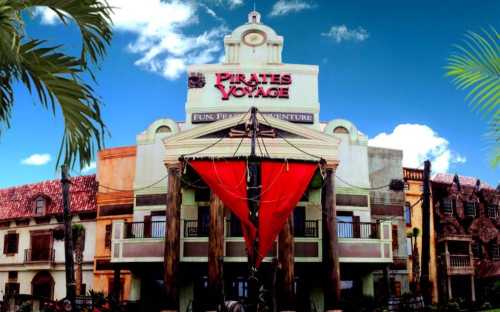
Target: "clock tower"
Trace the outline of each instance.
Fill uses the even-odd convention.
[[[273,29],[261,23],[261,15],[258,11],[253,11],[248,14],[248,22],[237,28],[229,35],[224,38],[225,52],[225,58],[224,63],[229,64],[281,64],[281,55],[283,47],[283,37],[276,34]]]

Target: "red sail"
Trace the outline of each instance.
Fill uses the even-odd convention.
[[[318,165],[314,163],[284,162],[269,161],[263,160],[261,168],[261,202],[259,212],[259,256],[257,260],[257,267],[270,250],[274,241],[308,186]]]
[[[232,213],[238,217],[242,225],[242,230],[248,251],[252,252],[252,245],[256,235],[256,230],[249,218],[249,209],[247,197],[246,162],[242,160],[227,161],[225,160],[214,161],[198,160],[192,160],[189,163],[193,168],[216,195],[220,198],[224,205],[230,209]]]

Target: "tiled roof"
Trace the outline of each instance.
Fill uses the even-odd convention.
[[[38,183],[18,186],[0,190],[0,220],[7,220],[11,219],[31,217],[35,216],[34,211],[34,200],[40,196],[44,196],[47,200],[46,215],[62,214],[63,210],[62,203],[62,189],[60,180],[51,180]],[[97,183],[95,175],[71,177],[70,196],[70,207],[72,213],[87,212],[97,211],[96,201]]]
[[[432,182],[436,183],[447,184],[452,184],[453,182],[454,175],[452,174],[438,173],[432,178]],[[477,178],[473,177],[461,176],[459,176],[460,185],[462,186],[475,187],[476,185]],[[490,189],[495,189],[492,187],[488,184],[481,181],[481,188]]]

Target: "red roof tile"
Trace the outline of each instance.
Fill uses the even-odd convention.
[[[62,214],[63,210],[62,203],[62,190],[60,180],[51,180],[38,183],[18,186],[0,190],[0,220],[4,220],[31,217],[35,216],[34,211],[34,200],[40,196],[47,198],[46,215]],[[96,200],[97,184],[95,175],[71,177],[70,196],[70,208],[73,213],[84,212],[91,212],[97,210]]]
[[[454,175],[452,174],[438,173],[432,178],[432,182],[446,184],[452,184],[453,182]],[[473,187],[477,186],[476,185],[477,178],[473,177],[463,176],[459,176],[459,179],[461,186]],[[490,189],[495,189],[486,183],[481,181],[481,188]]]

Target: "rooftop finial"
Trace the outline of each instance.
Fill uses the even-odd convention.
[[[255,11],[255,8],[253,11],[249,13],[248,18],[248,22],[254,24],[260,24],[261,22],[261,16],[259,12]]]

